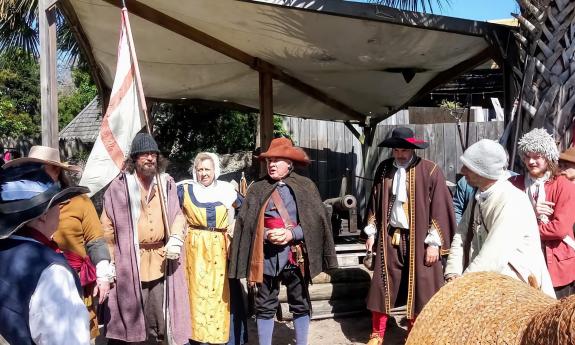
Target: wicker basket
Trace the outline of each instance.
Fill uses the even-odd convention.
[[[518,344],[524,345],[537,344],[575,344],[575,296],[557,301],[522,282],[496,273],[481,272],[468,274],[446,285],[430,300],[417,318],[416,322],[408,337],[406,344],[416,345],[425,344]]]

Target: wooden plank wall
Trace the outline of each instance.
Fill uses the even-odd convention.
[[[378,125],[373,143],[364,154],[360,143],[346,127],[343,123],[335,122],[285,117],[284,124],[286,130],[290,133],[295,144],[305,149],[312,161],[308,169],[302,171],[316,183],[323,199],[332,198],[338,196],[342,177],[348,168],[352,177],[350,181],[350,192],[357,197],[360,205],[360,213],[364,210],[366,195],[371,187],[371,180],[378,164],[390,156],[390,149],[376,147],[380,142],[390,135],[391,131],[400,124],[383,122]],[[440,166],[449,181],[456,182],[456,177],[461,168],[459,157],[462,153],[456,123],[440,123],[423,125],[401,124],[414,130],[417,138],[422,138],[430,143],[430,147],[425,150],[418,150],[418,154],[424,158],[434,161]],[[477,122],[469,124],[469,137],[467,141],[467,124],[460,124],[465,141],[470,145],[481,139],[486,138],[497,140],[503,132],[503,122],[497,121],[490,122]],[[365,165],[363,156],[367,157]]]

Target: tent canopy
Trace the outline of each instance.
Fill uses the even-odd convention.
[[[504,40],[509,28],[495,24],[401,11],[371,4],[332,0],[129,0],[127,4],[146,97],[165,100],[200,99],[235,103],[255,108],[259,107],[259,72],[271,73],[273,79],[273,104],[275,113],[319,119],[365,122],[367,117],[382,119],[439,85],[491,58],[496,58],[500,51],[492,45],[493,33]],[[66,16],[75,28],[92,65],[101,88],[111,89],[115,70],[120,23],[120,0],[58,0]]]

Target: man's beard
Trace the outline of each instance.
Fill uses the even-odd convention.
[[[158,170],[157,169],[157,163],[146,163],[144,164],[138,164],[136,167],[137,172],[142,175],[147,177],[151,177],[157,174]]]

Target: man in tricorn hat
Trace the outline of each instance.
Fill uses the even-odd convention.
[[[0,170],[0,321],[0,343],[19,344],[86,344],[90,344],[89,315],[81,296],[81,287],[79,279],[53,241],[52,237],[58,226],[59,204],[76,196],[89,192],[85,187],[71,187],[63,189],[46,174],[40,164],[28,164],[23,166],[9,168]]]
[[[375,243],[375,266],[367,301],[367,308],[372,311],[372,332],[368,345],[382,345],[387,319],[392,308],[405,305],[410,327],[425,304],[444,283],[441,256],[448,253],[451,239],[456,229],[454,213],[450,195],[443,173],[436,163],[416,156],[415,150],[428,147],[428,143],[415,138],[412,130],[405,127],[398,127],[393,130],[390,138],[383,141],[378,146],[392,148],[392,157],[382,162],[377,169],[374,178],[374,182],[367,210],[367,225],[364,230],[368,237],[365,248],[372,252]]]
[[[265,159],[267,166],[267,176],[256,182],[249,188],[236,222],[230,257],[229,278],[247,278],[249,285],[257,287],[255,310],[260,345],[271,345],[275,314],[278,304],[279,283],[286,284],[289,308],[294,317],[294,325],[297,345],[306,345],[310,318],[310,301],[307,288],[311,279],[322,271],[338,267],[330,221],[315,184],[309,179],[292,172],[294,164],[309,165],[309,159],[303,150],[293,146],[292,141],[284,137],[272,140],[268,150],[260,155],[259,159]]]

